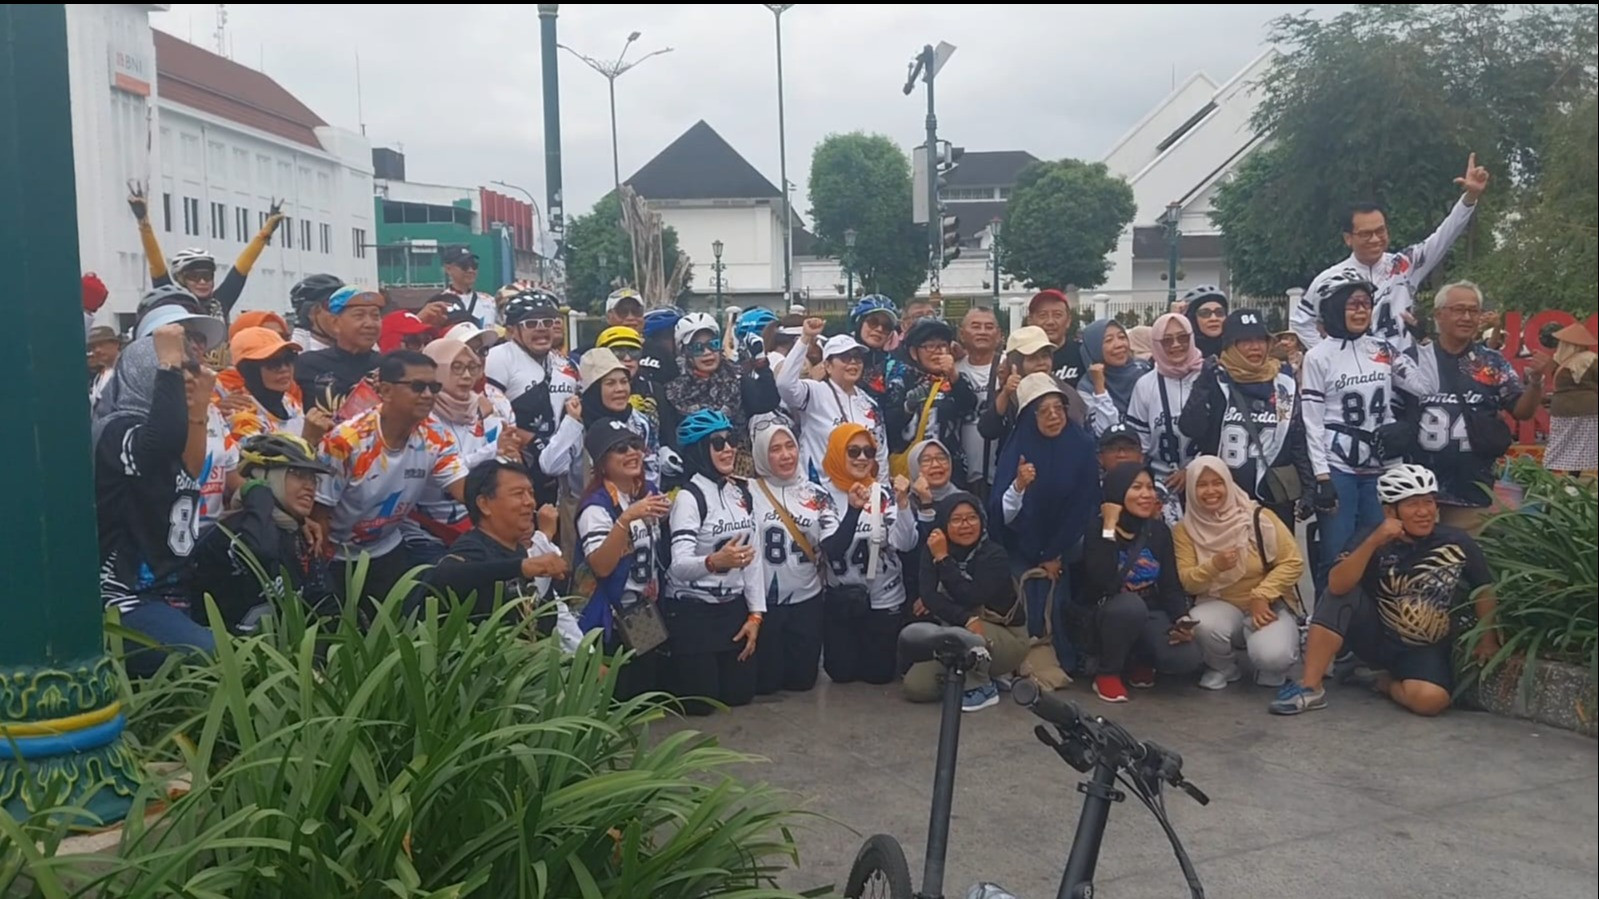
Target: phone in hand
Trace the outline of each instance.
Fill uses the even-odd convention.
[[[1173,630],[1189,632],[1193,630],[1198,624],[1198,620],[1188,615],[1185,615],[1178,618],[1174,623]]]

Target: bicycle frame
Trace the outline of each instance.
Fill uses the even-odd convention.
[[[945,666],[945,683],[941,706],[941,718],[922,884],[919,896],[923,899],[943,899],[942,889],[944,877],[961,725],[965,667],[958,662]]]
[[[1113,803],[1123,801],[1126,796],[1115,787],[1117,769],[1100,757],[1096,762],[1092,777],[1078,786],[1085,797],[1056,899],[1090,899],[1093,894],[1093,880],[1105,830]]]

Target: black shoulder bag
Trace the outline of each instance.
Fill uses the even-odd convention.
[[[1257,505],[1253,515],[1253,523],[1256,545],[1262,559],[1262,577],[1267,575],[1275,568],[1275,560],[1267,556],[1264,541],[1262,518],[1264,507]],[[1290,611],[1301,624],[1305,623],[1308,619],[1299,585],[1296,583],[1289,594],[1281,596]]]

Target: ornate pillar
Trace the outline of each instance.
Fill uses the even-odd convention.
[[[138,769],[125,744],[116,670],[103,653],[103,611],[98,588],[98,559],[79,262],[66,11],[64,5],[0,5],[0,270],[10,275],[11,346],[0,357],[0,398],[8,412],[5,460],[0,469],[0,661],[0,805],[15,818],[54,804],[85,808],[102,822],[119,821],[129,808]]]

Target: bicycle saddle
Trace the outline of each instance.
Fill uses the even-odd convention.
[[[903,628],[898,636],[898,649],[902,659],[911,664],[936,659],[947,665],[956,660],[965,658],[972,652],[986,649],[986,642],[982,637],[962,627],[946,627],[927,622],[915,622]]]

